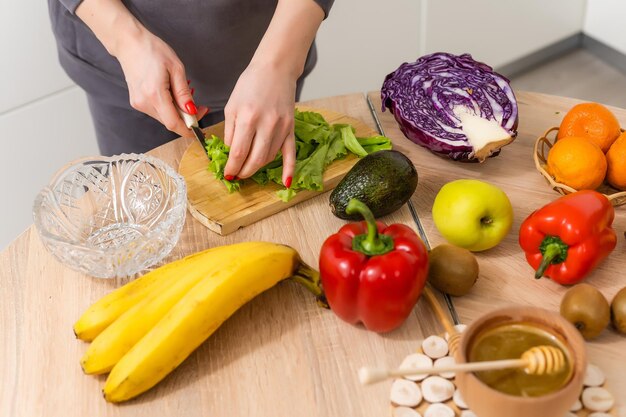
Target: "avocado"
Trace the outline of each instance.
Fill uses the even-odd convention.
[[[342,219],[357,220],[361,218],[359,214],[347,215],[346,210],[347,204],[352,198],[356,198],[368,206],[375,217],[381,217],[395,211],[408,201],[416,189],[418,181],[417,172],[412,162],[402,153],[394,150],[382,150],[366,156],[359,160],[338,184],[331,194],[329,199],[332,212],[336,216]]]

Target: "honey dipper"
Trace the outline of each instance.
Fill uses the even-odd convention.
[[[409,376],[421,374],[436,374],[444,372],[471,372],[512,368],[524,368],[525,372],[529,374],[539,375],[554,374],[563,370],[566,365],[566,359],[564,353],[559,348],[552,346],[543,345],[536,346],[525,351],[519,359],[512,359],[492,361],[474,362],[444,366],[425,367],[413,368],[404,368],[392,370],[383,368],[363,367],[359,370],[359,380],[364,385],[381,381],[387,378]]]
[[[554,374],[563,370],[566,365],[566,357],[562,350],[553,346],[541,345],[529,349],[522,354],[521,358],[503,360],[475,362],[443,366],[411,368],[405,368],[392,370],[383,368],[363,367],[359,370],[359,380],[364,385],[375,383],[388,378],[408,376],[423,374],[436,374],[444,372],[471,372],[512,368],[523,368],[526,373],[537,375]],[[449,336],[448,344],[450,353],[454,355],[459,346],[461,335],[454,327],[445,313],[435,295],[427,285],[423,293]]]

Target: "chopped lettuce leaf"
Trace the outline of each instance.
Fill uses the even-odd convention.
[[[336,160],[345,158],[347,155],[347,149],[342,139],[341,135],[334,131],[331,136],[329,148],[325,160],[325,166],[327,166],[331,163]]]
[[[362,145],[363,149],[369,154],[382,150],[387,150],[392,149],[392,147],[390,139],[384,136],[375,136],[367,138],[357,138],[358,142]]]
[[[365,138],[361,137],[358,137],[357,139],[359,143],[363,146],[367,146],[378,145],[389,144],[390,146],[391,142],[390,139],[384,136],[374,136]]]
[[[357,139],[354,133],[352,126],[346,125],[335,125],[339,130],[340,133],[346,148],[359,157],[363,157],[367,155],[367,153]]]
[[[276,193],[277,195],[283,202],[287,202],[291,200],[296,195],[296,191],[292,188],[288,188],[290,189],[285,189],[281,190]]]
[[[282,185],[282,179],[283,167],[281,164],[281,166],[267,170],[268,180],[280,185]]]
[[[297,189],[303,189],[320,191],[323,190],[323,170],[325,166],[326,156],[330,145],[327,143],[319,146],[307,159],[300,161],[296,161],[295,171],[292,184],[292,188]]]
[[[240,190],[241,183],[242,181],[241,180],[235,181],[227,181],[229,180],[222,179],[222,181],[225,185],[229,193],[232,193]]]
[[[315,148],[314,144],[296,140],[296,159],[299,160],[303,160],[307,158],[312,153]]]
[[[301,112],[296,109],[295,114],[295,119],[294,130],[296,138],[306,143],[310,143],[315,142],[319,144],[327,142],[331,132],[330,127],[320,114],[312,112]]]

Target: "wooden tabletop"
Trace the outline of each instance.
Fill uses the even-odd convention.
[[[105,378],[83,375],[78,362],[87,345],[73,338],[72,325],[87,306],[124,282],[120,280],[99,280],[73,271],[58,263],[45,249],[32,226],[0,254],[0,416],[187,416],[387,416],[389,412],[389,383],[360,387],[355,371],[364,364],[396,365],[428,335],[443,332],[427,305],[421,300],[402,328],[383,336],[340,321],[329,311],[320,309],[305,290],[286,282],[254,299],[227,321],[215,334],[158,386],[136,399],[121,405],[106,404],[100,393]],[[535,137],[558,121],[575,100],[520,92],[520,133],[518,139],[498,156],[481,165],[457,163],[440,158],[406,140],[388,112],[380,114],[379,93],[349,95],[311,101],[307,105],[339,111],[377,128],[377,121],[399,150],[411,157],[420,175],[418,188],[410,204],[383,220],[403,223],[422,230],[431,246],[444,242],[432,223],[430,211],[435,194],[444,183],[459,178],[479,178],[501,186],[512,201],[516,218],[512,233],[496,248],[478,255],[482,275],[470,295],[453,299],[453,312],[466,323],[499,305],[527,304],[556,310],[565,288],[546,280],[535,281],[517,244],[517,229],[526,214],[556,197],[533,167],[532,146]],[[305,261],[316,266],[321,242],[344,223],[330,214],[327,192],[225,237],[212,233],[189,215],[180,240],[166,262],[209,247],[250,240],[265,240],[288,244],[298,249]],[[596,340],[588,344],[590,359],[606,371],[620,411],[626,415],[626,363],[622,352],[626,352],[626,338],[607,330]],[[615,227],[620,237],[617,249],[586,282],[598,287],[609,299],[626,283],[623,273],[626,264],[622,231],[626,230],[626,209],[617,209]],[[179,139],[150,152],[176,168],[189,140]],[[626,111],[614,109],[622,124],[626,126]]]

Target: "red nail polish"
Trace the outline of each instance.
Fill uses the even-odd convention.
[[[190,84],[191,80],[187,80],[188,86]]]
[[[195,91],[195,89],[193,88],[191,88],[191,95],[193,95]]]
[[[231,175],[225,175],[224,178],[228,181],[232,181],[235,177]]]
[[[285,182],[285,184],[286,188],[290,188],[292,183],[292,177],[290,176],[289,178],[288,176]]]
[[[188,114],[195,115],[197,114],[197,109],[193,101],[189,101],[185,104],[185,108],[186,108]]]

